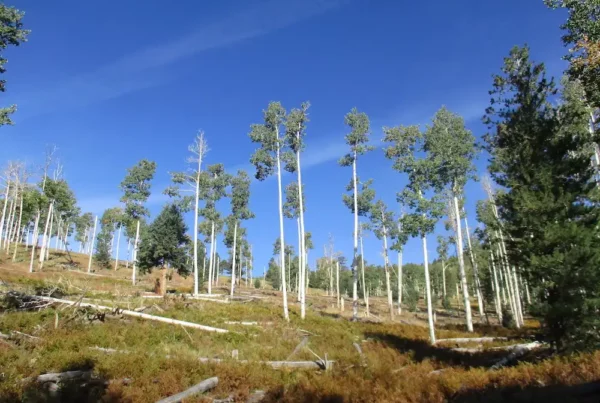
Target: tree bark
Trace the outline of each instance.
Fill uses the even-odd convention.
[[[401,245],[400,248],[398,252],[398,261],[397,284],[397,290],[398,294],[397,298],[398,306],[398,314],[401,315],[402,313],[402,298],[403,266],[402,268],[403,260],[403,249]]]
[[[51,214],[50,226],[48,234],[46,249],[46,253],[45,260],[49,260],[49,253],[52,236],[52,231],[55,218],[55,210],[53,207]]]
[[[114,270],[116,271],[118,269],[119,259],[120,240],[122,228],[122,227],[119,223],[119,226],[117,238],[116,251],[115,262],[115,266]]]
[[[237,228],[238,224],[236,219],[234,227],[234,238],[233,242],[232,259],[231,280],[231,289],[230,294],[232,298],[234,294],[234,292],[236,275],[235,272],[236,259],[237,239]]]
[[[214,242],[214,235],[215,225],[213,221],[211,224],[211,239],[210,237],[211,242],[209,259],[208,278],[208,294],[212,294],[213,269],[213,264]]]
[[[49,206],[48,210],[48,214],[47,218],[43,237],[42,242],[40,255],[39,260],[39,270],[42,270],[43,266],[44,258],[45,254],[45,250],[47,233],[49,225],[50,218],[54,203],[54,201],[52,201]]]
[[[391,287],[390,275],[389,271],[390,271],[388,256],[387,237],[387,228],[383,224],[383,239],[384,265],[386,282],[387,298],[388,306],[390,314],[390,319],[393,320],[394,316],[393,297]],[[382,210],[382,220],[384,219],[384,215]]]
[[[354,204],[354,231],[353,258],[352,265],[353,287],[353,320],[358,320],[358,299],[357,290],[358,282],[357,265],[358,243],[358,197],[357,174],[357,170],[356,165],[357,155],[356,151],[354,151],[352,168],[353,170]]]
[[[365,303],[367,316],[369,315],[369,300],[368,298],[366,285],[365,278],[364,254],[363,240],[362,233],[362,229],[361,232],[360,240],[361,260],[361,270],[362,278],[363,298]]]
[[[32,237],[32,247],[30,263],[29,272],[32,273],[33,271],[34,262],[35,258],[35,252],[38,241],[38,235],[39,221],[41,216],[41,212],[39,209],[38,211],[34,225],[34,227]]]
[[[0,222],[0,245],[2,244],[3,234],[5,225],[7,207],[8,203],[10,186],[10,180],[7,181],[7,182],[4,200],[4,204],[3,208],[2,215]]]
[[[422,243],[424,258],[425,284],[427,300],[428,320],[430,341],[432,345],[436,343],[434,323],[433,320],[433,313],[431,295],[430,281],[428,259],[427,243],[426,236],[422,235]]]
[[[303,192],[302,183],[300,150],[298,150],[296,154],[297,160],[298,187],[299,199],[299,211],[300,233],[300,241],[301,249],[299,252],[299,270],[300,282],[299,287],[301,311],[301,319],[305,319],[306,303],[305,287],[306,277],[306,263],[305,261],[306,255],[305,234],[304,219]],[[300,131],[297,131],[297,137],[300,142]]]
[[[17,226],[20,230],[21,226],[23,209],[23,208],[24,188],[21,194],[18,224]],[[13,263],[16,260],[17,250],[18,245],[22,239],[17,238],[15,243],[14,248],[12,259]],[[21,235],[22,237],[22,233],[21,231]]]
[[[285,262],[285,251],[284,228],[283,206],[282,197],[282,178],[281,169],[279,128],[276,128],[276,134],[277,148],[276,152],[277,168],[278,192],[279,223],[280,237],[281,278],[281,283],[283,304],[284,319],[289,322],[289,316],[287,296],[286,271]]]
[[[92,236],[89,258],[88,263],[88,267],[87,272],[90,273],[93,254],[94,248],[95,240],[97,225],[98,217],[96,216],[95,218]]]
[[[459,265],[459,272],[465,306],[465,318],[468,332],[473,332],[472,316],[467,282],[464,263],[463,248],[460,214],[458,202],[458,197],[454,195],[453,199],[455,219],[456,221],[456,238],[457,254]]]
[[[133,253],[132,272],[132,285],[136,285],[137,260],[137,253],[139,238],[140,225],[140,221],[138,219],[136,227],[136,233],[135,240],[133,246],[132,245],[133,250],[132,255]]]

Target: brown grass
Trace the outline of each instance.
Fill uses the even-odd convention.
[[[240,293],[265,297],[245,303],[222,304],[184,299],[180,296],[170,296],[164,299],[144,299],[140,295],[153,287],[153,275],[141,276],[141,283],[134,287],[129,281],[130,271],[95,271],[105,277],[87,275],[65,270],[61,254],[54,254],[45,272],[28,274],[25,263],[0,262],[0,278],[13,288],[29,292],[58,287],[68,298],[75,299],[82,295],[124,308],[157,305],[165,312],[155,310],[150,313],[234,330],[227,334],[215,334],[153,322],[115,317],[91,323],[77,319],[69,320],[75,311],[57,306],[38,312],[17,312],[9,310],[0,313],[0,332],[19,331],[42,338],[39,342],[23,339],[13,341],[14,347],[0,343],[0,401],[60,401],[151,402],[179,392],[208,377],[219,376],[219,387],[193,401],[210,401],[211,397],[235,396],[236,401],[244,401],[254,389],[266,390],[268,402],[384,402],[568,401],[578,390],[571,386],[600,381],[600,353],[563,357],[551,357],[544,351],[526,356],[518,365],[496,371],[486,369],[505,353],[495,351],[467,354],[452,352],[451,345],[432,347],[427,340],[427,332],[420,315],[404,314],[400,320],[414,322],[415,326],[389,321],[378,323],[348,321],[350,311],[341,313],[331,306],[336,300],[317,290],[310,290],[308,298],[310,305],[306,320],[300,320],[294,296],[290,296],[291,322],[283,321],[279,292],[241,288]],[[230,358],[233,350],[238,350],[240,360],[285,360],[305,335],[300,329],[310,332],[308,347],[321,357],[336,361],[331,372],[276,370],[256,363],[243,364]],[[64,385],[53,399],[37,384],[23,380],[44,373],[71,369],[92,369],[97,381]],[[488,346],[521,342],[536,336],[537,324],[532,319],[527,328],[518,332],[493,326],[477,325],[474,336],[499,335],[515,338],[509,342],[492,343]],[[438,315],[438,338],[468,337],[460,318]],[[191,290],[191,280],[175,276],[169,287],[182,291]],[[372,310],[383,319],[387,317],[384,299],[372,298]],[[215,357],[228,359],[222,364],[201,364],[197,357]],[[262,326],[225,325],[224,321],[262,321]],[[305,349],[292,358],[296,360],[315,360],[313,354]],[[123,350],[127,353],[110,354],[90,349],[95,346]],[[352,343],[360,344],[364,354],[362,360]],[[585,401],[586,395],[576,395],[570,401]],[[75,254],[75,260],[85,261],[85,257]],[[59,317],[58,328],[54,327],[56,313]]]

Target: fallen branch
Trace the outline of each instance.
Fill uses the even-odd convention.
[[[543,345],[537,341],[530,343],[513,346],[512,352],[507,356],[499,361],[490,368],[493,370],[498,369],[519,357],[524,355],[528,352],[541,347]]]
[[[86,371],[76,370],[74,371],[69,371],[58,373],[49,373],[40,375],[36,378],[37,382],[41,383],[52,382],[56,383],[57,382],[66,381],[76,379],[88,379],[92,376],[92,371]]]
[[[326,361],[322,360],[316,361],[259,361],[239,360],[238,363],[247,364],[251,363],[262,364],[270,366],[274,369],[290,368],[307,369],[322,369],[329,370],[335,361]],[[222,359],[214,358],[200,357],[198,361],[205,363],[222,363],[226,361]]]
[[[472,348],[455,348],[451,349],[452,351],[466,353],[475,353],[483,351],[509,351],[522,346],[524,346],[527,344],[515,344],[517,345],[502,346],[485,348],[484,346],[480,345],[476,347]]]
[[[127,310],[118,310],[118,313],[129,316],[176,325],[198,329],[211,332],[224,333],[228,333],[228,330],[193,323],[179,320],[173,319]],[[38,296],[37,299],[54,303],[60,303],[69,305],[73,305],[76,303],[72,301],[48,297]],[[113,308],[89,303],[80,303],[79,306],[84,307],[89,307],[100,310],[114,310]]]
[[[184,399],[197,394],[203,393],[207,391],[216,387],[218,383],[218,377],[214,377],[205,380],[196,385],[182,392],[164,399],[159,400],[157,403],[175,403],[180,402]]]
[[[476,342],[478,343],[498,341],[505,341],[509,339],[505,337],[482,337],[478,338],[458,338],[442,339],[438,339],[435,344],[446,343],[456,343],[456,344]]]

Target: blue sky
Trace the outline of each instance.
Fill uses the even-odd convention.
[[[14,127],[2,127],[0,161],[18,159],[40,165],[46,144],[56,144],[65,176],[77,194],[82,210],[100,214],[104,209],[118,204],[120,183],[128,168],[143,158],[157,161],[158,168],[149,205],[154,215],[167,200],[162,191],[169,183],[168,172],[186,168],[187,147],[198,129],[204,130],[211,150],[207,157],[207,163],[223,162],[229,169],[250,168],[249,158],[255,147],[248,138],[249,124],[261,122],[262,111],[271,100],[280,100],[288,110],[309,99],[311,105],[303,173],[306,195],[306,230],[312,232],[315,245],[312,258],[321,255],[329,233],[335,237],[336,249],[351,257],[353,223],[351,214],[340,199],[352,170],[337,166],[337,159],[345,153],[343,115],[355,106],[371,117],[373,143],[381,143],[382,126],[426,124],[443,104],[464,116],[477,138],[486,132],[480,120],[488,101],[492,75],[498,71],[511,46],[529,44],[534,60],[545,62],[550,73],[559,75],[564,67],[559,27],[565,15],[547,9],[541,0],[462,1],[272,0],[174,1],[73,1],[51,2],[24,0],[10,3],[27,12],[23,23],[32,31],[28,43],[5,52],[8,58],[7,92],[2,95],[3,104],[19,104]],[[248,224],[250,241],[254,245],[256,273],[260,272],[272,254],[272,244],[278,235],[277,194],[276,180],[252,184],[251,206],[257,217]],[[373,178],[377,195],[398,211],[394,195],[406,183],[379,149],[359,160],[358,168],[361,178]],[[467,206],[471,227],[475,227],[474,204],[484,196],[479,183],[469,183],[467,187]],[[381,244],[370,234],[365,241],[366,260],[381,263]],[[405,250],[405,261],[422,262],[421,242],[410,240]],[[295,221],[286,222],[286,242],[297,243]],[[476,162],[478,170],[483,173],[486,163],[484,156]],[[431,235],[430,256],[435,256],[435,236]]]

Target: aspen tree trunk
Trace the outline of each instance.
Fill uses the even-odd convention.
[[[429,272],[428,258],[427,243],[426,236],[422,235],[422,243],[424,258],[425,284],[427,300],[428,319],[430,340],[431,344],[435,344],[436,340],[435,335],[435,331],[433,319],[433,313],[431,297],[430,279]]]
[[[206,279],[206,257],[204,255],[203,260],[202,278],[205,279]],[[205,251],[205,254],[206,255],[206,249]]]
[[[4,203],[1,220],[0,223],[0,245],[2,244],[4,228],[5,226],[6,213],[7,209],[9,194],[10,186],[10,179],[7,183],[5,192]]]
[[[8,221],[6,231],[5,237],[3,245],[3,249],[7,249],[9,244],[11,235],[13,220],[15,203],[14,202],[14,197],[13,197],[10,202]]]
[[[520,323],[523,327],[524,323],[524,320],[521,299],[521,295],[519,287],[518,279],[515,266],[513,265],[511,266],[512,270],[512,278],[514,286],[515,294],[516,305]]]
[[[384,264],[386,283],[387,298],[388,306],[390,313],[390,319],[393,320],[394,316],[393,299],[391,287],[390,275],[389,270],[390,272],[387,249],[387,230],[385,226],[383,226],[383,237],[384,259]],[[383,219],[383,212],[382,217]]]
[[[369,315],[369,303],[368,296],[366,290],[365,274],[364,257],[364,249],[363,244],[362,229],[361,232],[360,240],[361,262],[361,270],[362,278],[363,298],[365,303],[367,316]]]
[[[333,294],[333,270],[334,272],[333,263],[333,251],[330,251],[330,255],[329,274],[329,295],[332,296]]]
[[[19,211],[18,228],[21,228],[22,216],[23,211],[23,207],[24,189],[21,195],[20,206]],[[18,245],[22,239],[17,238],[15,243],[14,244],[14,249],[12,259],[13,263],[16,260],[17,250]],[[22,233],[21,231],[21,235],[22,237]]]
[[[42,240],[41,251],[39,259],[39,269],[42,270],[43,266],[44,258],[45,254],[46,240],[49,223],[54,203],[54,201],[52,201],[49,206],[47,218],[44,232]]]
[[[213,268],[213,264],[212,266],[213,259],[214,243],[214,231],[215,227],[214,222],[212,222],[211,227],[211,242],[209,259],[208,278],[208,292],[209,296],[212,292]]]
[[[127,242],[127,253],[126,264],[126,268],[127,270],[130,262],[130,255],[131,245],[131,241],[128,237]]]
[[[525,279],[524,281],[525,289],[526,293],[527,303],[530,304],[531,304],[530,292],[529,289],[528,283]]]
[[[397,290],[398,294],[397,298],[398,306],[398,314],[401,315],[402,313],[402,292],[403,270],[403,266],[402,268],[403,260],[403,250],[401,246],[398,252],[398,261],[397,284]]]
[[[200,187],[200,172],[202,157],[201,153],[199,153],[199,162],[198,169],[196,177],[195,190],[195,199],[194,218],[193,255],[194,281],[194,295],[197,296],[199,292],[198,264],[198,221],[199,209]],[[204,279],[204,273],[203,276]]]
[[[353,282],[353,320],[357,320],[358,316],[358,297],[357,293],[358,279],[357,269],[358,239],[358,197],[357,174],[356,164],[357,154],[354,150],[352,169],[353,167],[353,176],[354,198],[354,233],[353,256],[352,268]]]
[[[479,277],[478,271],[478,267],[472,247],[471,240],[467,218],[465,213],[465,227],[468,245],[471,263],[472,264],[477,296],[478,302],[478,308],[480,317],[484,317],[484,303],[482,295],[482,289]]]
[[[49,260],[49,254],[52,235],[52,231],[55,218],[55,212],[53,207],[51,214],[50,226],[47,240],[45,260]]]
[[[302,265],[302,261],[301,254],[302,254],[301,235],[300,222],[299,218],[297,218],[297,222],[298,248],[299,252],[298,259],[298,273],[296,276],[296,282],[297,302],[301,304],[301,299],[300,284],[300,277],[299,273],[301,269]]]
[[[508,296],[510,300],[510,305],[514,318],[517,329],[521,327],[521,315],[520,315],[516,297],[516,291],[513,285],[511,272],[510,265],[507,254],[502,231],[500,229],[500,251],[503,258],[504,273],[504,277],[508,292]]]
[[[138,219],[136,227],[136,234],[134,243],[132,246],[133,251],[132,252],[133,261],[132,262],[132,285],[136,285],[137,260],[137,251],[139,238],[140,226],[140,222]]]
[[[5,245],[6,253],[8,256],[10,249],[10,243],[14,241],[14,235],[17,229],[15,226],[16,222],[16,213],[18,201],[19,187],[18,181],[15,188],[15,192],[13,197],[12,210],[11,219],[10,224],[8,229],[9,231],[9,236],[7,237]]]
[[[453,199],[457,235],[456,240],[457,250],[457,254],[459,265],[460,280],[462,287],[463,296],[465,304],[465,317],[468,331],[473,333],[473,328],[471,310],[468,287],[466,278],[464,262],[463,249],[460,214],[457,195]]]
[[[443,294],[444,298],[446,297],[447,293],[446,281],[446,277],[445,273],[446,271],[446,266],[445,261],[446,260],[442,259],[442,268],[443,286]]]
[[[299,253],[299,272],[300,282],[299,287],[301,310],[301,319],[305,318],[306,303],[305,290],[306,272],[305,274],[306,264],[305,257],[306,259],[305,233],[304,220],[302,180],[301,170],[300,151],[298,150],[296,154],[297,164],[298,185],[299,201],[299,211],[300,233],[300,245],[301,247]],[[300,142],[300,131],[297,131],[297,137]]]
[[[281,278],[281,283],[283,303],[284,319],[289,322],[289,316],[287,296],[287,291],[285,267],[285,251],[284,228],[282,193],[281,165],[280,150],[279,128],[276,128],[276,134],[277,148],[276,152],[277,168],[278,192],[279,223],[280,237]]]
[[[216,262],[215,273],[215,286],[217,286],[218,288],[219,283],[219,279],[220,261],[220,257],[216,257],[215,264]]]
[[[233,242],[232,259],[231,280],[231,287],[230,296],[233,297],[234,293],[236,275],[235,272],[236,259],[237,239],[237,228],[238,224],[236,219],[234,227],[234,238]]]
[[[340,309],[340,294],[339,277],[340,273],[339,264],[339,260],[336,260],[336,292],[337,304],[337,308]]]
[[[90,273],[93,253],[95,240],[96,232],[98,217],[96,216],[95,218],[91,244],[89,258],[88,263],[88,267],[87,272]]]
[[[490,256],[491,260],[490,260],[493,273],[493,279],[495,287],[495,299],[496,311],[499,322],[502,323],[503,315],[502,317],[502,312],[500,292],[500,286],[498,280],[495,264],[493,251],[490,251]]]
[[[29,273],[33,272],[33,268],[35,257],[35,253],[36,247],[38,240],[38,231],[39,223],[41,216],[41,211],[39,210],[34,224],[34,228],[32,236],[32,249],[30,262]]]
[[[119,259],[120,240],[121,236],[122,227],[120,224],[119,226],[117,238],[116,252],[115,261],[115,266],[114,270],[116,271],[118,269]]]

